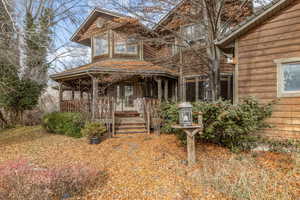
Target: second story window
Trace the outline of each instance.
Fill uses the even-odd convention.
[[[131,38],[124,38],[116,37],[115,44],[115,53],[118,54],[131,54],[135,55],[138,54],[138,48],[137,41],[135,39]]]
[[[94,56],[102,56],[100,55],[108,54],[108,35],[106,34],[103,35],[94,37]]]
[[[192,25],[187,25],[182,27],[182,34],[185,40],[195,41],[198,40],[205,39],[204,29],[202,25],[200,24],[190,24]]]

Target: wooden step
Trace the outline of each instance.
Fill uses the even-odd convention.
[[[128,125],[122,125],[116,126],[116,130],[122,130],[137,129],[145,129],[146,126],[143,124],[142,126],[141,124],[135,125],[130,124]]]
[[[142,133],[147,133],[147,130],[144,128],[140,128],[142,129],[126,129],[116,130],[116,134],[127,134]]]
[[[134,111],[126,111],[122,112],[117,112],[115,113],[116,117],[126,118],[133,117],[139,117],[140,115],[138,112]]]

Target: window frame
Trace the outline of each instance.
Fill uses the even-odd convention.
[[[181,28],[181,32],[182,36],[189,40],[193,41],[204,40],[205,38],[205,31],[203,27],[203,24],[199,23],[200,24],[194,23],[189,23],[191,24],[182,25]],[[195,27],[197,27],[198,26],[202,26],[201,28],[203,29],[201,33],[201,34],[202,35],[197,37],[195,29]],[[187,28],[192,28],[193,26],[192,34],[192,38],[187,38],[187,32],[185,30],[189,29]]]
[[[277,66],[277,96],[278,98],[285,97],[300,97],[300,89],[297,91],[289,91],[291,92],[285,91],[283,89],[284,78],[283,75],[283,68],[285,64],[298,64],[299,62],[299,68],[300,66],[300,57],[295,57],[291,58],[287,58],[279,59],[274,60]]]
[[[114,53],[118,55],[138,55],[138,44],[134,43],[128,43],[125,41],[123,41],[123,43],[121,42],[115,42],[114,49],[115,49]],[[121,52],[117,50],[117,45],[118,43],[121,44],[123,44],[125,47],[125,51],[123,52]],[[128,46],[135,46],[136,50],[136,52],[129,52],[128,50]]]
[[[131,38],[129,37],[127,37],[127,38],[121,41],[114,40],[114,54],[119,55],[138,55],[139,53],[139,48],[138,41],[134,41],[130,42],[127,41]],[[123,44],[125,47],[125,52],[121,52],[117,51],[117,45],[119,44]],[[128,52],[128,46],[134,46],[136,50],[136,52]]]
[[[107,32],[93,36],[93,57],[97,57],[101,56],[108,55],[110,50],[108,49],[110,49],[109,40],[109,36],[108,32]],[[100,38],[98,37],[103,37],[101,38],[105,40],[105,37],[107,42],[107,47],[105,52],[98,55],[96,53],[96,38]]]

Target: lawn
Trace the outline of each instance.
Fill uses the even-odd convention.
[[[186,153],[184,148],[173,135],[152,136],[144,135],[119,136],[116,138],[108,139],[97,145],[88,145],[85,139],[75,139],[64,136],[48,134],[40,127],[23,127],[0,132],[0,163],[10,160],[24,158],[41,167],[56,167],[73,164],[82,164],[95,168],[105,174],[105,181],[86,192],[81,196],[73,199],[168,199],[186,200],[191,199],[279,199],[285,200],[296,199],[300,196],[300,156],[296,153],[269,153],[262,152],[234,154],[221,147],[208,144],[198,144],[197,149],[198,164],[191,168],[187,168],[185,160]]]

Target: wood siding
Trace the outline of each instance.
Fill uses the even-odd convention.
[[[239,70],[238,75],[238,92],[239,100],[247,96],[254,96],[265,103],[274,100],[279,100],[274,109],[273,117],[267,120],[274,128],[263,131],[265,135],[275,138],[293,139],[297,138],[300,139],[300,98],[286,98],[277,98],[277,65],[273,62],[276,59],[296,57],[300,57],[300,0],[296,0],[292,4],[258,27],[252,30],[237,41],[238,51],[238,66]]]

